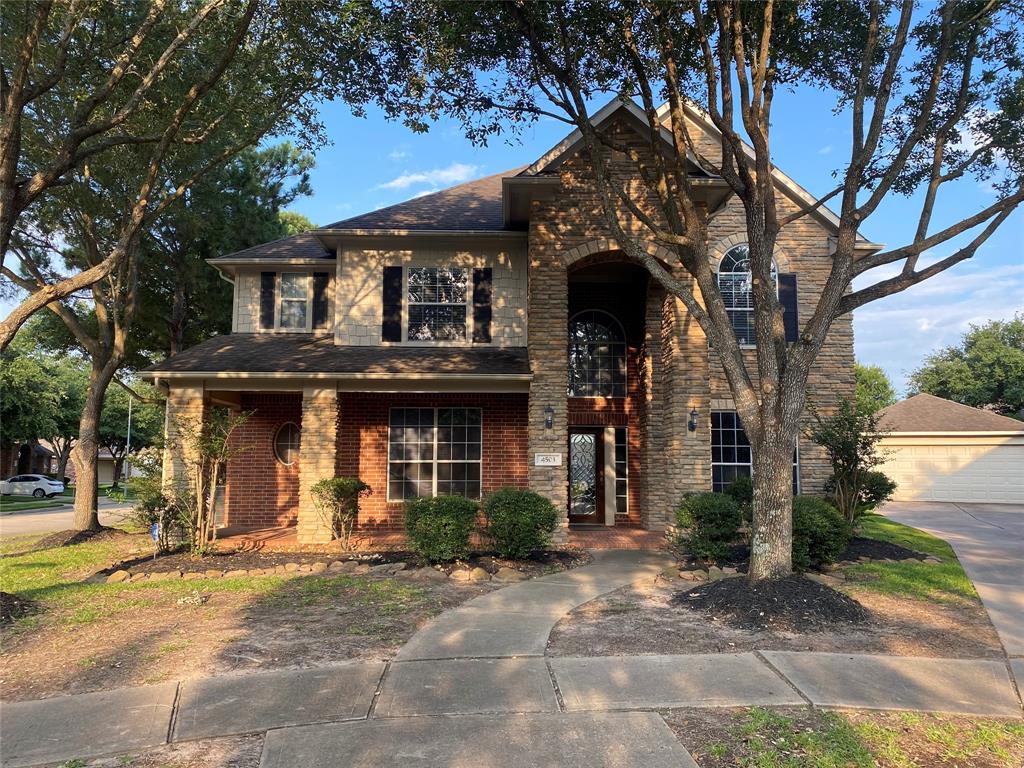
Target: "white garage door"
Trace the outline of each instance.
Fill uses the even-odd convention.
[[[892,434],[880,446],[890,454],[881,469],[898,483],[895,500],[906,501],[992,502],[1024,504],[1024,437],[954,435],[920,437]]]

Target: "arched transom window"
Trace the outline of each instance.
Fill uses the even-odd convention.
[[[568,395],[574,397],[624,397],[626,393],[626,344],[623,330],[617,320],[607,313],[596,310],[587,310],[577,314],[569,321],[569,376]]]
[[[728,251],[720,262],[718,273],[718,285],[735,333],[741,345],[755,345],[754,320],[754,308],[752,292],[752,281],[748,245],[738,245]],[[778,285],[776,264],[772,263],[772,281]]]

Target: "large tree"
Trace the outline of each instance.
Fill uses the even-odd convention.
[[[975,407],[988,409],[1017,418],[1024,418],[1024,314],[1018,314],[1012,320],[991,322],[971,327],[959,344],[947,347],[932,354],[910,377],[910,388],[912,393],[924,392]]]
[[[880,366],[862,364],[858,362],[855,366],[855,400],[858,412],[870,414],[895,403],[897,399],[895,391],[886,373]]]
[[[471,137],[482,141],[495,130],[545,114],[577,128],[591,163],[603,220],[627,258],[645,267],[658,283],[684,303],[721,362],[752,449],[754,490],[750,580],[780,577],[791,572],[792,512],[791,457],[805,407],[807,378],[835,319],[869,302],[905,290],[969,258],[1024,200],[1024,84],[1021,60],[1022,9],[1019,0],[946,0],[921,6],[913,0],[819,0],[801,2],[723,0],[530,3],[518,0],[505,3],[393,3],[387,10],[414,31],[425,71],[423,97],[464,121]],[[844,126],[852,137],[834,190],[790,213],[781,204],[771,130],[776,91],[816,87],[833,98],[838,140]],[[754,312],[756,354],[747,357],[734,334],[708,253],[708,216],[697,202],[699,182],[688,174],[688,158],[722,178],[745,212]],[[782,310],[772,276],[773,254],[780,235],[825,202],[835,203],[838,213],[830,270],[812,311],[800,318],[799,341],[787,345]],[[590,108],[605,93],[637,99],[645,115],[644,147],[620,142],[594,128]],[[913,234],[893,247],[866,250],[857,235],[890,195],[907,195],[915,208]],[[958,179],[986,178],[998,193],[990,202],[952,217],[936,204],[956,192]],[[697,141],[692,125],[699,112],[720,134],[712,153]],[[609,168],[626,157],[636,170],[628,182]],[[671,255],[667,264],[652,255],[652,244]],[[925,251],[944,255],[923,262]]]

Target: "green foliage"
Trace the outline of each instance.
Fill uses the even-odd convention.
[[[157,443],[162,436],[164,424],[164,401],[158,389],[139,380],[129,379],[126,383],[145,400],[137,398],[117,384],[108,390],[104,401],[99,430],[100,444],[109,451],[114,461],[114,486],[118,486],[127,452],[131,448],[142,448]],[[131,444],[128,443],[129,402],[131,410]]]
[[[809,496],[796,496],[793,502],[793,537],[792,558],[794,570],[801,571],[820,568],[835,561],[845,549],[851,536],[851,530],[849,525],[835,508],[820,498]]]
[[[724,492],[736,501],[740,509],[743,524],[748,525],[752,522],[753,497],[754,489],[752,479],[746,475],[738,475],[735,480],[726,487]]]
[[[877,764],[868,748],[863,744],[856,730],[841,714],[815,711],[809,716],[805,712],[798,718],[764,708],[753,708],[735,716],[739,721],[732,733],[741,747],[727,764],[741,765],[745,768],[866,768],[872,768]],[[812,728],[807,725],[808,716],[816,721]]]
[[[315,506],[322,522],[330,527],[333,538],[341,543],[342,549],[347,551],[351,545],[351,536],[357,518],[359,499],[372,493],[371,487],[358,478],[345,477],[323,478],[313,485],[310,492]]]
[[[1024,416],[1024,314],[1018,314],[1011,320],[989,322],[983,325],[972,325],[959,344],[945,348],[931,355],[910,377],[910,395],[923,392],[975,407],[990,409],[1002,414],[1017,418]]]
[[[828,483],[829,493],[837,508],[851,525],[863,510],[861,506],[863,502],[862,489],[866,482],[872,482],[875,489],[879,488],[877,479],[869,480],[867,474],[885,460],[885,455],[876,448],[886,433],[879,429],[879,417],[877,413],[860,409],[853,401],[843,399],[833,415],[823,416],[812,409],[813,424],[808,432],[808,438],[826,450],[834,473]]]
[[[21,339],[17,339],[0,356],[0,439],[5,445],[23,442],[48,436],[54,431],[56,425],[53,415],[58,403],[58,396],[54,389],[51,377],[42,361],[32,354],[29,345]]]
[[[685,549],[697,557],[704,559],[720,559],[728,553],[729,546],[737,540],[738,530],[742,521],[739,504],[731,496],[721,493],[702,493],[685,496],[676,511],[676,522],[679,529],[677,536],[677,545]]]
[[[867,413],[873,413],[895,403],[897,399],[895,391],[887,375],[880,366],[855,363],[855,378],[856,382],[855,401],[859,411]]]
[[[486,533],[499,553],[504,557],[518,559],[527,557],[534,551],[546,548],[558,523],[558,514],[553,504],[546,498],[532,491],[509,487],[500,489],[489,495],[483,503],[483,511],[486,522]]]
[[[448,562],[468,556],[470,549],[470,537],[476,525],[478,506],[474,501],[458,496],[418,497],[408,501],[405,508],[405,525],[413,550],[430,562]]]
[[[312,221],[302,214],[292,211],[279,211],[278,218],[280,223],[284,230],[285,237],[310,231],[317,227]]]

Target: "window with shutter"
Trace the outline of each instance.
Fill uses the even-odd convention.
[[[313,273],[313,304],[312,329],[317,330],[328,328],[329,293],[330,277],[329,273],[323,272]]]
[[[260,317],[259,326],[261,329],[272,330],[274,326],[275,298],[276,280],[276,273],[272,272],[261,272],[260,297]]]
[[[402,338],[402,320],[403,268],[399,266],[387,266],[383,268],[382,309],[382,340],[386,342],[400,342]]]
[[[492,295],[492,268],[475,268],[473,272],[473,343],[491,343]]]

